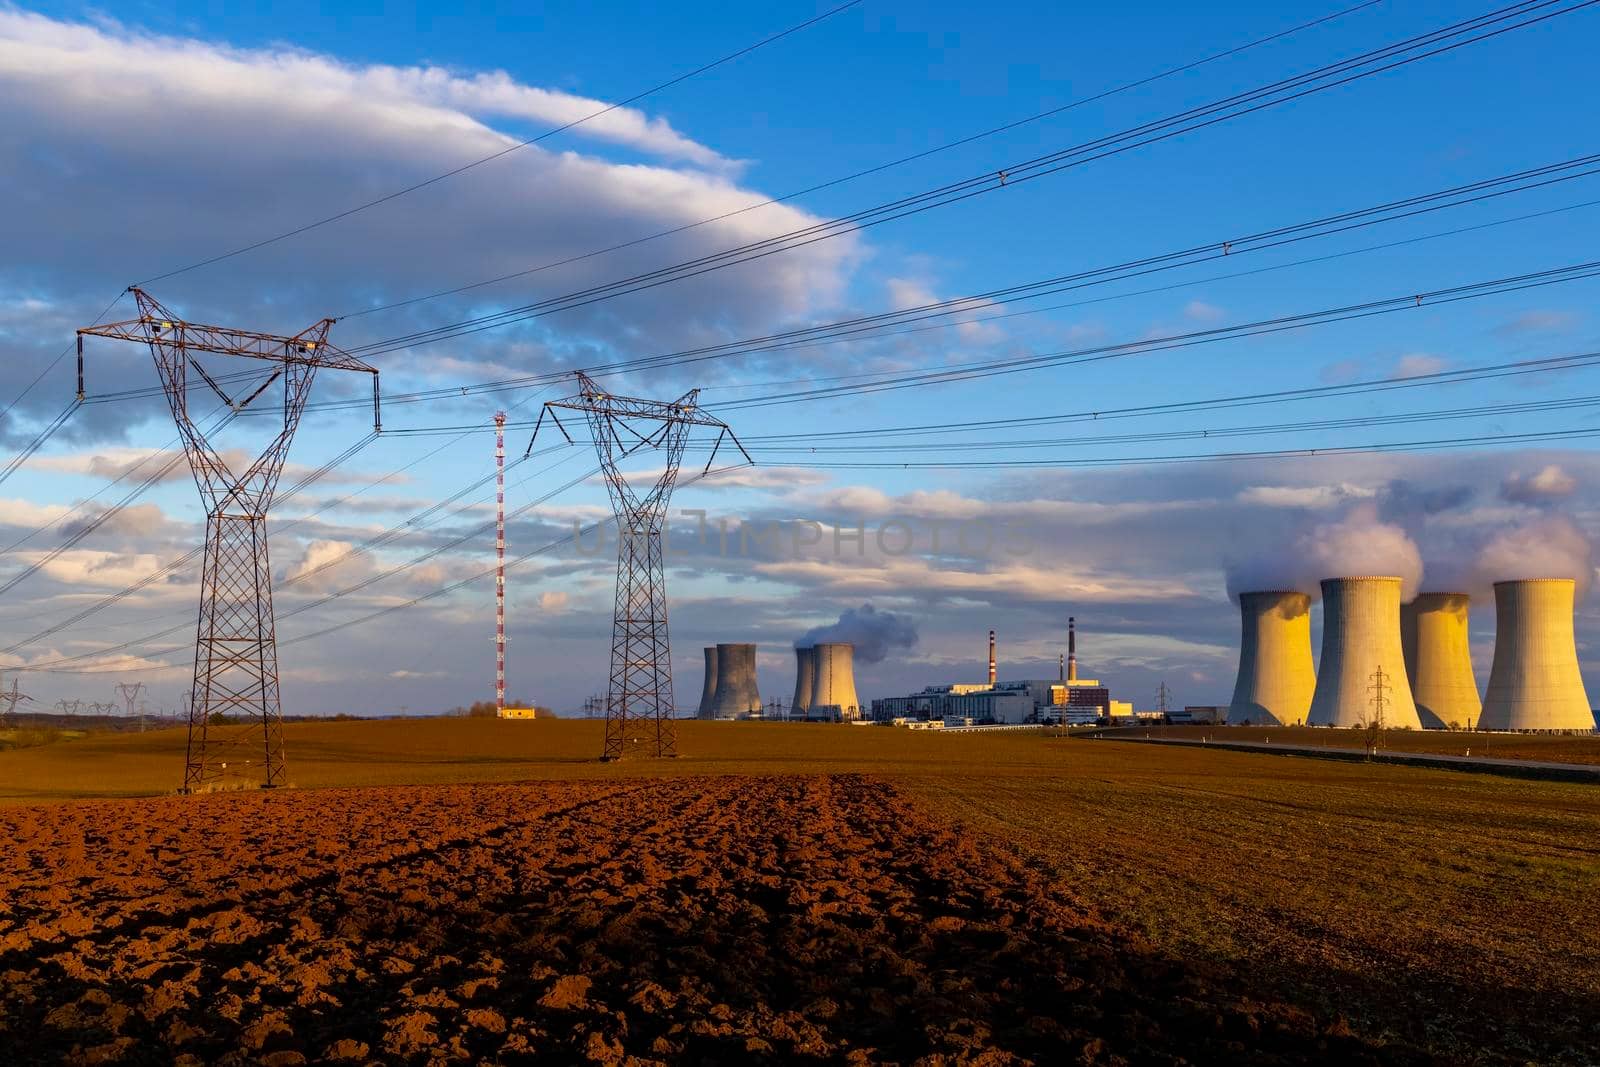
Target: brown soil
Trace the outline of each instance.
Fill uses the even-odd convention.
[[[522,1061],[537,1055],[559,1062],[1200,1063],[1413,1063],[1427,1058],[1352,1034],[1345,1021],[1227,992],[1226,976],[1177,965],[1069,903],[1036,867],[922,814],[881,780],[837,775],[345,790],[81,804],[0,810],[9,845],[0,873],[0,1062]]]

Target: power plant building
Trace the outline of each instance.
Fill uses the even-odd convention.
[[[712,711],[717,679],[717,646],[708,646],[703,649],[705,666],[703,687],[696,717],[702,719],[716,718]]]
[[[1496,638],[1492,667],[1480,721],[1482,729],[1547,732],[1591,732],[1597,727],[1579,669],[1573,626],[1575,583],[1569,579],[1537,579],[1496,582]]]
[[[1242,592],[1239,599],[1242,626],[1238,676],[1226,720],[1230,725],[1303,725],[1307,721],[1317,681],[1312,658],[1310,634],[1310,599],[1306,594],[1293,591]]]
[[[1400,632],[1400,603],[1402,580],[1397,577],[1340,577],[1321,581],[1324,606],[1322,652],[1307,722],[1312,726],[1359,727],[1377,722],[1388,728],[1421,728],[1406,670]]]
[[[763,708],[757,685],[756,658],[756,644],[718,644],[715,649],[716,663],[716,680],[708,717],[718,719],[737,719],[761,716]]]
[[[1442,592],[1421,594],[1401,609],[1401,630],[1406,669],[1420,721],[1426,729],[1470,729],[1478,724],[1482,707],[1473,671],[1468,628],[1470,598],[1467,594]]]
[[[862,709],[856,691],[853,670],[853,656],[854,648],[853,644],[818,642],[813,649],[813,665],[810,702],[806,718],[827,718],[843,721],[854,721],[861,718]]]
[[[815,647],[796,647],[796,682],[791,707],[791,716],[805,717],[812,703],[812,696],[815,668]]]

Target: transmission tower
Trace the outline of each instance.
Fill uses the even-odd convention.
[[[1170,713],[1170,690],[1163,680],[1159,686],[1158,690],[1157,709],[1164,719],[1168,717]]]
[[[372,375],[375,431],[379,429],[378,370],[325,342],[333,320],[327,318],[291,337],[181,321],[143,291],[133,287],[140,317],[78,330],[78,396],[84,397],[83,337],[91,335],[148,344],[208,515],[183,792],[192,793],[221,782],[232,750],[253,747],[262,750],[263,787],[284,785],[281,705],[265,519],[318,368],[363,371]],[[190,417],[187,401],[192,372],[237,415],[282,379],[282,429],[242,474],[232,470]],[[246,358],[276,365],[269,377],[240,399],[230,396],[197,358],[200,354]],[[234,769],[254,764],[248,756],[233,759]],[[244,725],[221,726],[223,715]]]
[[[83,703],[82,699],[71,699],[61,698],[56,703],[56,707],[63,715],[76,717]]]
[[[505,665],[505,541],[504,439],[505,411],[495,413],[495,454],[497,495],[496,512],[496,553],[497,561],[496,584],[496,716],[503,719],[505,715],[506,674]]]
[[[136,704],[140,710],[140,732],[144,732],[143,704],[138,700],[145,687],[144,682],[118,683],[115,687],[116,691],[123,701],[125,706],[126,714],[129,719],[133,717]]]
[[[32,703],[34,698],[20,692],[18,680],[14,675],[10,691],[0,690],[0,727],[8,726],[17,706],[23,702]]]
[[[730,438],[749,463],[750,458],[726,424],[702,411],[697,404],[698,388],[671,402],[610,395],[582,372],[577,372],[578,395],[545,403],[535,427],[534,438],[547,414],[570,443],[572,439],[556,414],[557,409],[576,411],[586,416],[617,520],[619,547],[603,760],[618,759],[627,754],[648,754],[660,757],[677,755],[662,536],[667,508],[690,432],[697,426],[715,427],[720,433],[704,468],[708,471],[724,438]],[[640,452],[658,453],[664,465],[643,494],[631,485],[618,463]]]
[[[1372,759],[1380,743],[1388,698],[1387,693],[1389,688],[1388,679],[1380,664],[1371,677],[1370,689],[1373,714],[1372,719],[1364,732],[1364,745],[1368,760]]]

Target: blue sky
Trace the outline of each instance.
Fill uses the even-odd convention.
[[[359,203],[661,81],[826,9],[822,6],[542,5],[537,14],[382,5],[161,5],[0,7],[0,105],[16,117],[5,143],[0,393],[8,403],[120,287]],[[672,576],[678,690],[693,699],[701,643],[759,639],[767,697],[789,695],[788,642],[864,601],[913,619],[921,641],[862,671],[862,690],[879,694],[980,672],[984,630],[997,626],[1010,677],[1053,669],[1066,614],[1084,620],[1087,667],[1142,704],[1163,678],[1188,703],[1227,700],[1237,622],[1224,593],[1226,566],[1277,558],[1351,516],[1405,531],[1427,583],[1491,580],[1475,562],[1506,536],[1565,545],[1591,529],[1600,472],[1587,440],[1463,451],[1126,466],[1127,456],[1218,452],[1204,441],[1096,442],[1093,434],[1208,429],[1543,401],[1598,392],[1580,370],[1262,407],[950,437],[949,441],[1092,437],[989,455],[1097,459],[1088,470],[810,470],[803,456],[771,454],[759,473],[684,489],[678,503],[728,516],[874,523],[994,515],[1029,524],[1039,551],[1025,559],[689,557]],[[1334,5],[903,5],[869,2],[638,104],[633,109],[309,235],[150,285],[178,313],[279,330],[582,253],[759,202],[1064,104],[1330,14]],[[387,393],[644,356],[944,299],[1181,249],[1593,153],[1595,12],[1581,11],[1271,110],[791,253],[567,314],[381,357]],[[1531,272],[1594,258],[1600,185],[1587,178],[1431,215],[1052,298],[1083,305],[983,324],[969,320],[1036,305],[971,310],[965,326],[622,379],[645,395],[705,386],[708,405],[796,388],[759,383],[918,368],[1157,337]],[[744,437],[1042,415],[1376,379],[1598,350],[1593,279],[1258,338],[950,385],[722,413]],[[1471,16],[1488,7],[1380,3],[1239,55],[920,161],[676,237],[442,301],[341,321],[332,337],[351,346],[596,284],[1008,166]],[[491,584],[285,649],[287,710],[417,710],[481,698],[491,675]],[[194,486],[178,476],[8,593],[0,621],[8,645],[138,580],[197,542]],[[513,573],[512,690],[569,708],[603,681],[611,566],[567,553]],[[6,543],[45,527],[0,563],[3,578],[72,531],[67,510],[173,432],[159,399],[88,407],[4,487]],[[285,579],[333,560],[488,472],[489,441],[476,436],[274,539],[274,566]],[[1234,437],[1220,447],[1272,450],[1594,427],[1594,408]],[[4,663],[46,663],[178,624],[192,609],[194,584],[179,575],[20,651]],[[493,537],[477,536],[419,568],[284,619],[285,639],[392,606],[486,566]],[[279,591],[280,616],[468,532],[487,517],[481,509],[411,532]],[[327,502],[404,466],[450,439],[391,437],[369,447],[306,498]],[[599,486],[566,491],[513,526],[511,549],[540,544],[605,511]],[[559,391],[388,407],[387,428],[483,423],[501,401],[530,410]],[[292,461],[313,468],[361,437],[360,411],[329,408],[307,418]],[[175,704],[186,638],[181,634],[87,666],[141,671]],[[7,447],[27,440],[71,395],[64,363],[0,425]],[[103,342],[91,347],[91,392],[153,385],[147,356]],[[588,470],[587,455],[561,453],[512,471],[513,508]],[[53,698],[116,679],[51,673],[34,686]],[[1592,578],[1586,547],[1537,565]],[[1481,600],[1473,626],[1485,675],[1494,615]],[[1222,281],[1211,277],[1344,252],[1349,256]],[[1580,607],[1580,647],[1600,646],[1600,619]],[[1499,225],[1374,251],[1363,248],[1489,223]],[[312,510],[290,500],[277,513],[289,521]],[[318,398],[345,395],[329,375]]]

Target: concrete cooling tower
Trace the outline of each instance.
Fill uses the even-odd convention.
[[[834,718],[847,721],[859,719],[861,711],[856,692],[853,674],[853,645],[846,643],[819,643],[814,648],[811,717]]]
[[[1471,728],[1479,721],[1481,702],[1473,673],[1468,632],[1470,596],[1458,593],[1423,593],[1401,608],[1401,630],[1406,669],[1420,722],[1426,729]]]
[[[1303,593],[1288,591],[1243,592],[1239,597],[1242,626],[1238,675],[1226,722],[1232,725],[1302,725],[1306,722],[1316,684],[1310,641],[1310,598]]]
[[[1379,712],[1374,702],[1375,675],[1381,669],[1385,678],[1381,721],[1385,727],[1421,729],[1408,678],[1400,633],[1400,601],[1402,581],[1399,577],[1347,577],[1324,579],[1321,583],[1324,607],[1322,645],[1315,690],[1307,721],[1312,726],[1356,727],[1372,722]]]
[[[1481,728],[1491,730],[1542,731],[1594,731],[1595,723],[1578,664],[1573,625],[1575,583],[1569,579],[1537,579],[1496,582],[1496,638],[1490,678],[1480,721]]]
[[[717,644],[716,649],[716,680],[709,717],[719,719],[730,719],[760,715],[763,709],[757,686],[756,661],[756,644]]]
[[[804,717],[808,712],[812,703],[815,664],[815,652],[813,647],[797,647],[795,651],[796,657],[796,683],[792,702],[791,715]]]
[[[702,693],[696,717],[702,719],[715,718],[712,710],[717,678],[717,646],[708,646],[703,649],[705,661],[704,680]]]

